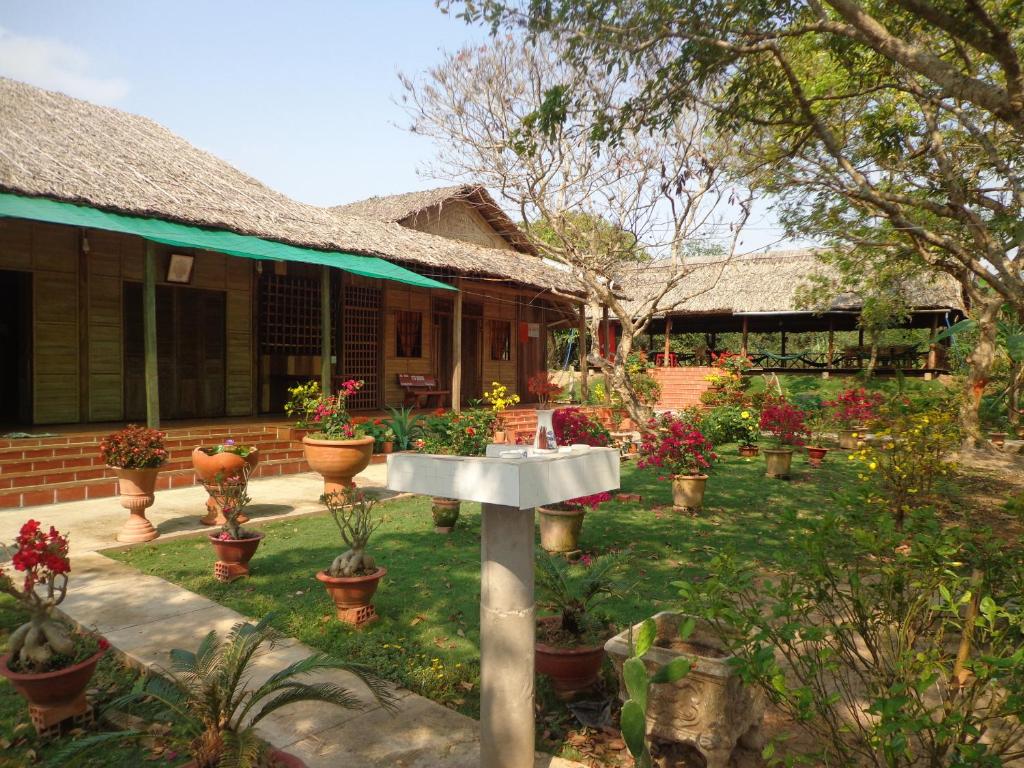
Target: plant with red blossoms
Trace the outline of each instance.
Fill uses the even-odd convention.
[[[762,431],[768,433],[779,447],[804,445],[808,436],[808,430],[805,422],[807,414],[802,410],[784,401],[774,401],[765,406],[762,411],[760,425]]]
[[[165,432],[132,424],[105,437],[100,444],[100,455],[108,466],[125,469],[140,469],[157,468],[167,460],[168,455],[164,445]]]
[[[529,378],[527,384],[527,390],[538,398],[538,402],[541,407],[545,407],[553,398],[561,394],[563,389],[560,385],[551,380],[547,371],[540,371]]]
[[[0,590],[18,600],[30,613],[30,620],[12,633],[9,639],[9,668],[18,671],[38,673],[59,669],[82,660],[82,652],[92,656],[101,645],[94,639],[74,635],[67,625],[51,616],[51,610],[65,599],[70,568],[68,539],[53,527],[45,532],[37,520],[29,520],[21,527],[13,553],[6,547],[2,547],[10,556],[14,571],[25,574],[20,589],[15,584],[10,574],[0,567]]]
[[[602,504],[612,499],[610,492],[601,492],[598,493],[566,500],[558,503],[546,505],[549,508],[565,511],[592,511],[597,509]]]
[[[639,450],[640,458],[638,462],[638,468],[653,468],[671,475],[696,476],[701,475],[710,470],[712,462],[718,459],[711,443],[697,427],[672,413],[666,412],[648,422]]]
[[[611,443],[611,437],[609,431],[597,420],[593,418],[579,408],[561,408],[554,411],[552,418],[552,424],[557,444],[563,446],[567,445],[580,444],[598,447],[608,447]]]
[[[337,394],[320,398],[316,401],[311,410],[310,425],[315,430],[313,438],[329,440],[346,440],[362,435],[361,428],[352,424],[347,408],[347,400],[363,388],[363,381],[351,379],[342,383]]]
[[[849,429],[861,424],[865,424],[874,420],[878,409],[884,399],[881,393],[868,393],[863,387],[848,389],[837,395],[834,400],[824,402],[823,406],[832,410],[832,420],[842,429]]]

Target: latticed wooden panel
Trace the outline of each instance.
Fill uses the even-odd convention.
[[[381,400],[382,384],[380,367],[382,290],[374,287],[348,285],[344,287],[341,332],[342,353],[339,374],[345,379],[361,379],[364,383],[363,388],[348,400],[348,407],[352,409],[370,409],[378,407]]]
[[[261,352],[265,354],[278,353],[297,355],[317,355],[321,353],[320,280],[264,274],[260,281],[259,327]]]

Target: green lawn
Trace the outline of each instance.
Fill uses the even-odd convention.
[[[391,679],[473,716],[478,713],[479,569],[480,513],[477,504],[463,504],[459,525],[451,536],[434,534],[427,498],[414,498],[385,504],[387,520],[371,542],[371,551],[389,572],[374,601],[381,619],[363,631],[353,631],[334,620],[332,606],[313,574],[329,564],[342,547],[333,523],[325,514],[258,526],[268,534],[253,561],[250,579],[225,586],[212,578],[212,549],[205,539],[188,537],[111,554],[144,572],[158,575],[255,618],[273,612],[279,629],[331,654],[366,663]],[[855,469],[842,453],[831,454],[824,470],[809,470],[803,455],[794,456],[795,478],[789,482],[765,479],[763,458],[741,459],[733,446],[724,446],[708,487],[704,513],[697,518],[672,512],[668,484],[628,463],[623,465],[622,490],[643,494],[643,503],[609,503],[587,516],[581,545],[590,553],[627,552],[623,576],[630,588],[606,605],[609,613],[620,627],[642,619],[676,602],[672,582],[701,571],[701,564],[725,548],[734,548],[770,566],[800,533],[798,524],[781,522],[784,509],[811,516],[826,505],[859,503],[860,491]]]

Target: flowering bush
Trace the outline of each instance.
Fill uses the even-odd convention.
[[[743,374],[753,366],[751,359],[747,356],[726,351],[713,357],[712,367],[716,370],[705,378],[711,387],[700,395],[701,402],[710,406],[741,405],[747,401],[746,390],[749,385],[749,381]]]
[[[492,381],[492,389],[483,393],[483,399],[490,404],[491,408],[495,413],[499,413],[513,406],[517,405],[520,401],[519,395],[514,393],[510,393],[509,389],[504,385],[496,381]]]
[[[551,380],[547,371],[540,371],[529,378],[527,386],[529,392],[537,397],[539,403],[542,407],[547,405],[553,398],[561,394],[563,388]]]
[[[343,382],[342,387],[336,395],[319,398],[312,410],[310,425],[316,429],[314,437],[318,439],[335,440],[344,440],[354,438],[364,433],[361,428],[352,425],[346,406],[347,399],[363,388],[363,381],[351,379]]]
[[[39,673],[58,670],[85,660],[107,645],[104,640],[90,636],[73,634],[65,623],[50,617],[51,610],[65,599],[70,566],[68,538],[52,526],[45,532],[38,521],[30,519],[20,528],[13,554],[5,547],[14,570],[25,574],[21,588],[16,587],[9,573],[0,568],[0,591],[12,596],[28,610],[32,619],[11,633],[8,643],[10,656],[7,666],[14,671]]]
[[[546,505],[547,508],[566,511],[582,511],[587,510],[592,511],[597,509],[601,504],[611,500],[612,496],[609,492],[602,492],[591,495],[570,499],[557,503]]]
[[[713,408],[703,414],[701,422],[699,426],[706,436],[715,444],[730,442],[737,442],[745,446],[753,445],[760,438],[759,415],[749,407],[745,408],[741,406],[726,405]]]
[[[439,409],[424,420],[421,439],[416,446],[418,450],[425,453],[468,456],[484,456],[497,419],[496,413],[488,409],[468,409],[460,413]]]
[[[578,408],[561,408],[554,411],[552,418],[553,431],[558,445],[565,445],[582,444],[599,447],[608,447],[611,443],[611,436],[609,432],[600,422]]]
[[[761,415],[760,426],[761,430],[770,434],[778,446],[796,446],[803,445],[808,434],[805,424],[806,414],[800,409],[786,402],[773,402],[766,405]]]
[[[698,428],[671,413],[667,412],[649,421],[639,450],[640,456],[638,468],[657,468],[673,475],[699,475],[710,469],[712,461],[717,459],[712,445]]]
[[[289,396],[284,408],[286,415],[295,419],[295,427],[299,429],[305,429],[309,427],[314,412],[322,394],[319,381],[311,380],[307,382],[295,385],[287,390]]]
[[[157,468],[167,460],[167,453],[163,443],[165,432],[134,425],[130,425],[105,437],[100,444],[100,455],[108,466],[125,469],[138,469]]]
[[[868,423],[875,418],[877,409],[885,399],[880,393],[869,393],[862,387],[848,389],[836,396],[835,400],[823,402],[823,406],[830,409],[833,421],[842,429],[849,429],[857,425]]]

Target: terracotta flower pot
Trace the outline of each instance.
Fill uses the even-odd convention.
[[[807,446],[806,449],[810,466],[816,468],[820,468],[826,455],[829,452],[827,448],[816,446]]]
[[[331,440],[315,439],[307,435],[302,441],[305,457],[312,470],[320,474],[324,480],[324,493],[328,494],[341,491],[354,485],[352,478],[364,470],[369,464],[375,440],[372,436],[347,440]]]
[[[293,442],[300,442],[311,431],[309,428],[291,427],[288,431],[288,439]]]
[[[504,444],[507,440],[507,436],[505,430],[496,430],[493,435],[493,440],[495,444]]]
[[[381,451],[382,454],[392,454],[394,445],[393,441],[383,441]]]
[[[603,644],[565,648],[548,645],[538,640],[535,644],[535,669],[537,673],[547,675],[550,679],[557,696],[562,699],[569,699],[578,693],[593,687],[597,682],[605,654]],[[561,617],[542,617],[537,620],[538,626],[558,626]]]
[[[699,511],[702,507],[708,475],[673,475],[672,480],[673,504],[676,509],[686,511]]]
[[[746,458],[756,457],[759,453],[759,447],[755,445],[741,445],[739,448],[739,453],[741,457],[748,457]]]
[[[129,510],[130,516],[116,536],[117,541],[124,543],[135,543],[149,541],[158,537],[159,533],[145,515],[145,510],[154,503],[154,490],[160,468],[130,469],[115,467],[110,467],[118,477],[120,500],[121,506]]]
[[[107,651],[106,647],[101,649],[87,659],[72,666],[59,670],[37,674],[17,672],[9,669],[10,653],[0,657],[0,675],[9,680],[12,686],[32,707],[39,707],[54,713],[58,721],[86,712],[88,708],[84,693],[95,671],[97,664]],[[45,711],[42,719],[46,720]]]
[[[776,448],[765,448],[766,464],[766,475],[771,478],[786,479],[790,477],[793,452],[793,448],[786,448],[782,449]]]
[[[455,526],[460,513],[461,502],[459,500],[443,497],[433,497],[431,510],[436,532],[441,533],[451,533]]]
[[[1003,432],[989,432],[989,438],[993,445],[999,448],[1003,448],[1005,444],[1007,433]]]
[[[541,547],[546,551],[552,553],[561,553],[579,550],[579,540],[586,512],[584,508],[564,509],[559,509],[541,506],[536,509],[539,516],[540,540]]]
[[[349,611],[369,606],[382,578],[387,574],[387,568],[380,567],[374,572],[365,576],[342,577],[331,577],[323,569],[317,573],[316,577],[324,586],[335,605],[338,618],[344,621],[349,621]]]
[[[237,477],[242,473],[243,467],[248,466],[250,473],[254,470],[259,461],[259,449],[252,449],[245,458],[236,453],[224,452],[210,455],[197,446],[191,454],[194,469],[210,495],[206,502],[207,514],[199,520],[203,525],[224,525],[226,520],[221,510],[221,505],[214,492],[212,485],[220,474],[225,478]],[[238,518],[243,524],[249,518],[243,515]]]
[[[838,430],[838,441],[840,449],[850,450],[854,450],[858,447],[860,438],[862,435],[857,429],[842,429]]]
[[[228,582],[249,575],[249,562],[254,555],[265,534],[260,531],[247,538],[239,539],[219,539],[217,533],[209,533],[209,539],[214,549],[217,559],[214,568],[214,575],[219,580]]]

